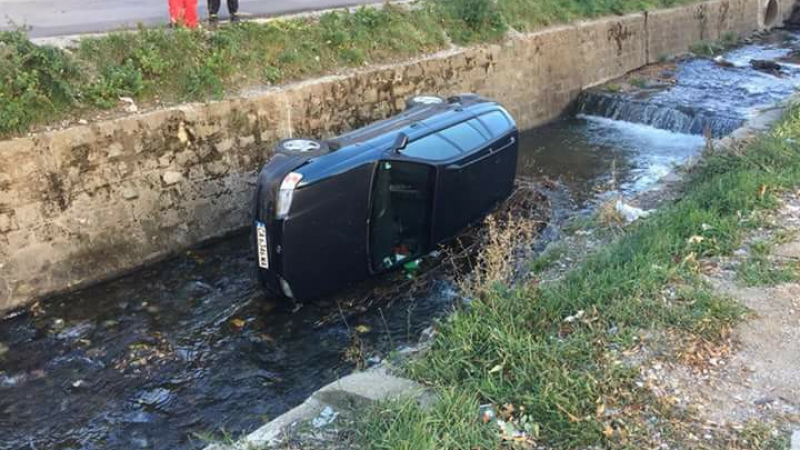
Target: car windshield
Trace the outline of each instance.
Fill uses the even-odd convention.
[[[430,218],[434,173],[432,167],[424,164],[399,161],[381,161],[379,165],[373,187],[373,201],[370,226],[371,261],[374,272],[381,271],[396,266],[404,261],[421,255],[428,251],[430,246]]]

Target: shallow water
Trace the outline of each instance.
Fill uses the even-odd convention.
[[[333,301],[316,302],[294,312],[281,308],[263,296],[254,283],[247,236],[243,235],[206,246],[173,260],[110,283],[97,286],[43,303],[38,314],[25,314],[0,322],[0,341],[9,347],[0,364],[0,448],[82,448],[86,449],[139,448],[198,448],[204,443],[195,433],[224,430],[235,433],[251,430],[300,402],[317,388],[354,369],[343,353],[353,344],[350,328],[358,328],[367,348],[386,349],[390,335],[394,346],[417,340],[422,330],[448,302],[453,293],[435,286],[422,301],[382,304],[361,314],[353,307],[340,314]],[[347,305],[348,296],[335,299]],[[357,298],[363,291],[350,293]]]
[[[195,449],[205,445],[203,435],[227,431],[235,436],[248,432],[303,401],[311,392],[355,368],[357,362],[416,341],[431,321],[449,311],[457,296],[444,278],[411,295],[378,295],[396,287],[404,291],[403,274],[395,274],[364,284],[332,298],[308,304],[297,310],[285,308],[264,297],[252,279],[253,263],[246,234],[215,242],[114,281],[53,299],[0,321],[0,449]],[[522,134],[519,175],[560,181],[573,204],[553,213],[562,218],[570,208],[590,206],[600,193],[614,188],[628,194],[647,189],[677,164],[698,153],[704,144],[703,137],[582,114]],[[663,93],[658,101],[675,103],[697,101],[710,108],[750,115],[755,105],[768,105],[787,96],[796,81],[753,78],[747,84],[731,69],[721,71],[701,61],[687,63],[679,69],[680,93]],[[736,64],[777,50],[763,47],[758,51],[743,48],[727,57]],[[717,87],[716,96],[705,90],[711,84]]]
[[[600,117],[579,115],[524,133],[521,138],[521,150],[518,174],[534,177],[543,177],[562,182],[569,190],[578,206],[596,198],[599,193],[610,191],[620,191],[624,194],[630,194],[648,189],[676,166],[700,152],[706,142],[700,136],[676,133],[639,124],[612,120]]]
[[[750,60],[773,60],[783,58],[800,47],[797,35],[784,32],[775,35],[785,38],[776,42],[769,42],[746,45],[722,55],[722,59],[734,67],[726,67],[708,59],[695,59],[678,62],[674,72],[676,84],[668,89],[654,89],[617,94],[596,90],[587,91],[582,97],[580,108],[583,113],[612,119],[645,124],[662,129],[691,134],[702,134],[708,129],[714,137],[724,136],[740,126],[761,108],[768,107],[791,95],[800,85],[800,66],[778,60],[783,70],[778,74],[765,73],[750,67]]]

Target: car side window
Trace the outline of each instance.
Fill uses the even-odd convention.
[[[475,127],[467,121],[450,127],[439,132],[439,134],[456,144],[463,152],[470,152],[481,146],[487,142],[487,138]]]
[[[496,110],[479,116],[479,120],[487,127],[488,127],[494,138],[500,136],[508,132],[511,127],[511,123],[505,115],[500,111]]]
[[[460,151],[451,143],[436,134],[433,134],[409,143],[402,151],[402,154],[406,156],[429,160],[447,160],[460,154]]]

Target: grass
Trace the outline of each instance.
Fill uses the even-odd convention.
[[[672,7],[692,3],[692,0],[594,0],[590,1],[582,0],[498,0],[498,8],[502,16],[507,21],[508,25],[520,31],[529,31],[546,26],[614,14],[620,15],[654,9]]]
[[[67,51],[30,43],[24,31],[0,32],[0,138],[26,133],[39,126],[65,119],[85,116],[121,106],[120,97],[128,97],[145,106],[217,99],[245,88],[276,84],[316,76],[342,68],[395,61],[443,49],[450,41],[462,45],[497,41],[503,38],[510,27],[525,31],[553,24],[606,15],[633,12],[688,3],[693,0],[421,0],[412,10],[388,4],[382,8],[363,7],[353,12],[329,12],[317,18],[277,20],[266,23],[245,23],[212,31],[144,29],[82,40],[77,49]]]
[[[694,54],[707,57],[711,57],[719,54],[739,44],[741,40],[738,34],[731,32],[726,32],[716,41],[703,41],[695,43],[690,47],[690,51]]]
[[[529,264],[530,271],[535,274],[541,273],[553,267],[567,252],[567,250],[563,244],[555,243],[550,245]]]
[[[537,432],[530,438],[557,448],[601,447],[606,448],[650,448],[655,431],[679,440],[681,431],[670,429],[671,408],[661,405],[636,383],[638,372],[623,356],[647,330],[668,330],[712,342],[724,339],[726,329],[740,318],[743,310],[730,300],[716,296],[704,287],[697,274],[700,257],[731,253],[739,246],[742,233],[756,224],[754,212],[776,206],[776,193],[800,183],[800,148],[791,142],[800,138],[800,108],[792,108],[776,128],[739,153],[710,155],[690,176],[681,199],[629,227],[618,240],[594,254],[558,282],[497,289],[474,298],[468,309],[458,311],[441,327],[429,353],[408,367],[408,375],[432,388],[439,396],[432,410],[424,410],[411,403],[381,405],[358,426],[359,442],[369,442],[368,448],[439,449],[497,448],[503,444],[503,434],[479,419],[478,405],[510,405],[514,412],[506,421]],[[665,287],[683,285],[677,297],[664,294]],[[653,421],[642,421],[643,416],[654,417]]]
[[[353,13],[333,12],[324,14],[318,19],[277,20],[266,23],[248,22],[210,32],[182,29],[143,29],[82,40],[76,49],[68,51],[32,44],[22,31],[0,32],[0,123],[0,137],[27,132],[32,126],[92,111],[118,107],[121,97],[130,97],[144,105],[216,99],[245,87],[275,84],[323,74],[338,68],[393,61],[441,49],[447,42],[430,10],[411,11],[388,5],[382,9],[362,7]]]
[[[800,277],[800,265],[795,262],[780,263],[769,258],[769,256],[772,246],[770,242],[764,241],[758,241],[750,245],[750,253],[737,269],[737,277],[748,286],[772,286],[783,283],[797,281]]]

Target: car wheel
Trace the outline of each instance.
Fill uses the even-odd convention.
[[[274,151],[277,153],[282,153],[290,155],[305,156],[311,157],[325,154],[329,152],[329,147],[327,143],[313,139],[297,138],[283,139],[275,146]]]
[[[419,106],[425,106],[438,104],[446,102],[443,98],[437,96],[427,95],[419,95],[409,98],[406,102],[406,109],[410,109]]]

